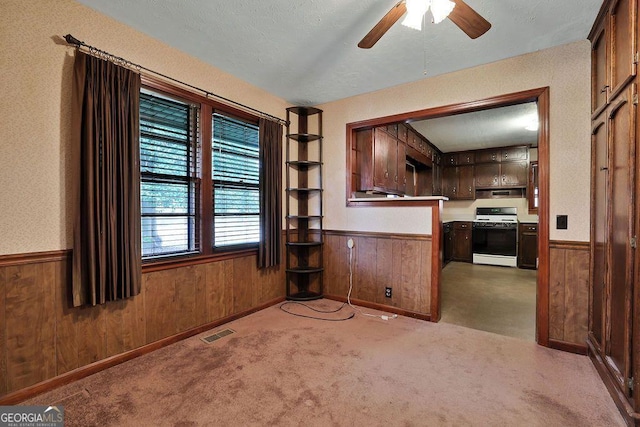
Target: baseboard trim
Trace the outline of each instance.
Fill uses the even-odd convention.
[[[632,426],[640,426],[640,413],[634,411],[634,410],[624,395],[613,381],[605,364],[602,358],[589,338],[587,341],[588,351],[588,355],[605,385],[627,425]]]
[[[373,309],[405,316],[415,318],[421,320],[427,321],[431,321],[431,315],[407,310],[392,306],[375,303],[363,300],[351,299],[351,302],[356,305]],[[347,302],[347,298],[342,296],[334,295],[324,295],[324,298],[333,300],[341,302]]]
[[[109,368],[152,352],[159,349],[191,337],[211,329],[246,316],[284,301],[285,297],[279,297],[247,310],[219,319],[162,339],[132,350],[89,364],[55,377],[16,391],[0,397],[0,405],[14,405],[43,393],[50,391],[56,388],[73,382]]]
[[[549,347],[554,349],[572,353],[584,355],[587,355],[587,344],[581,344],[571,343],[563,341],[551,339],[549,341]]]

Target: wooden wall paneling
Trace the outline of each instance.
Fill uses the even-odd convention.
[[[549,338],[561,341],[564,341],[565,293],[565,259],[566,249],[550,248],[550,254],[549,289]]]
[[[206,304],[208,321],[211,322],[231,314],[233,305],[233,260],[226,260],[221,262],[206,264],[206,289],[204,297]]]
[[[98,306],[74,308],[74,323],[76,331],[76,341],[79,367],[85,365],[98,361],[107,357],[107,342],[106,305],[98,305]]]
[[[421,241],[421,263],[420,261],[421,269],[421,273],[419,281],[423,300],[424,300],[423,307],[420,311],[426,313],[430,313],[431,301],[432,270],[432,264],[431,262],[433,250],[433,241]]]
[[[54,266],[45,264],[29,264],[20,266],[6,267],[5,272],[6,307],[10,307],[5,314],[6,318],[7,372],[7,387],[9,391],[17,390],[55,376],[55,288],[52,279]]]
[[[7,356],[6,335],[6,305],[5,303],[6,291],[5,268],[0,266],[0,395],[6,394],[8,390]]]
[[[174,278],[175,270],[164,270],[146,274],[143,278],[143,291],[145,295],[145,318],[146,326],[145,331],[147,344],[169,336],[175,334],[177,312],[175,306],[175,301],[176,295]]]
[[[106,326],[106,357],[112,356],[141,347],[145,344],[144,292],[138,295],[124,300],[115,301],[109,303],[105,306]]]
[[[340,256],[340,242],[343,238],[346,242],[346,237],[329,234],[326,234],[324,238],[324,266],[325,270],[324,275],[324,289],[326,294],[331,295],[343,295],[339,280],[339,269],[344,260]]]
[[[255,283],[253,275],[256,269],[256,257],[245,257],[233,259],[233,314],[245,310],[246,310],[255,305],[254,297],[255,295]]]
[[[59,267],[60,282],[56,287],[56,306],[55,310],[56,316],[56,364],[57,374],[59,375],[77,368],[80,366],[78,355],[78,346],[75,319],[77,310],[72,308],[70,290],[70,284],[67,280],[71,278],[69,269],[72,263],[68,262],[60,262]]]
[[[352,297],[373,302],[376,302],[376,261],[377,239],[372,237],[359,237],[354,239],[355,243],[354,252],[354,287]]]
[[[206,301],[201,296],[204,292],[204,287],[203,283],[204,279],[202,270],[197,266],[190,266],[182,268],[176,270],[174,279],[175,287],[175,295],[176,327],[175,331],[178,332],[190,329],[205,323],[206,321]]]
[[[422,312],[428,311],[424,305],[425,301],[424,291],[421,288],[420,277],[421,279],[421,267],[420,263],[421,259],[421,242],[417,241],[405,241],[402,243],[401,256],[402,273],[400,278],[402,286],[402,308],[413,311]]]
[[[406,308],[403,306],[404,300],[404,287],[401,279],[402,275],[402,255],[403,241],[398,239],[393,239],[392,242],[393,253],[392,266],[392,272],[394,279],[394,283],[392,303],[395,307]]]
[[[589,252],[585,250],[580,251],[574,250],[567,250],[565,260],[565,274],[564,325],[564,341],[572,343],[584,345],[586,343],[588,327],[589,258]]]
[[[385,304],[397,306],[399,300],[398,296],[393,294],[393,290],[398,290],[399,286],[395,286],[393,272],[393,241],[390,239],[376,239],[376,264],[375,268],[376,274],[376,283],[374,299],[373,301],[381,304]],[[392,298],[385,298],[385,287],[392,287]]]

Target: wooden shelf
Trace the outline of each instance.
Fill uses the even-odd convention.
[[[312,267],[306,266],[304,267],[300,267],[290,268],[286,269],[286,272],[290,273],[301,274],[315,274],[320,273],[324,271],[324,268],[320,267]]]
[[[322,248],[323,212],[323,197],[311,197],[317,194],[322,194],[322,172],[323,168],[322,145],[323,141],[322,130],[322,110],[312,107],[287,107],[286,154],[286,214],[286,298],[292,300],[311,300],[323,297],[323,251],[317,248]],[[306,144],[313,141],[318,141],[312,145]]]
[[[322,139],[322,136],[317,134],[290,134],[286,136],[293,140],[303,143],[310,142]]]

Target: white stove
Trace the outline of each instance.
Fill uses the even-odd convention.
[[[472,238],[473,252],[473,263],[513,267],[517,267],[517,209],[512,207],[495,208],[481,207],[476,209],[476,215],[473,224]]]

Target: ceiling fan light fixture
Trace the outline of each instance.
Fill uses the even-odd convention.
[[[426,12],[431,4],[431,0],[406,0],[406,5],[407,13],[405,18],[402,22],[402,25],[415,29],[419,31],[422,29],[422,25],[423,17]]]
[[[455,3],[449,0],[431,0],[431,6],[430,4],[431,11],[433,18],[433,23],[437,24],[441,22],[448,17],[453,10],[456,5]]]

